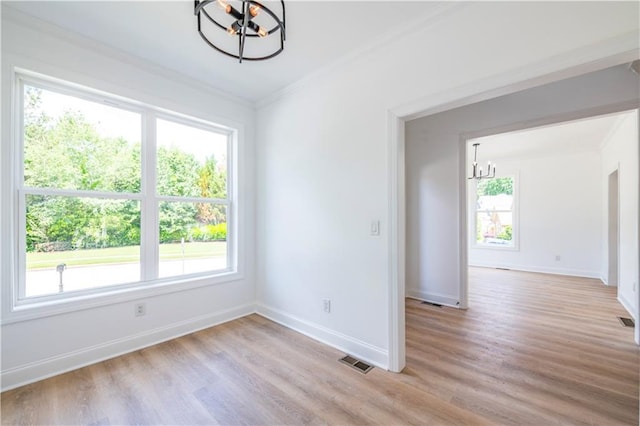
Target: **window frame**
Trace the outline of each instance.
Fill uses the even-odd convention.
[[[238,252],[239,231],[238,154],[238,142],[241,129],[190,116],[22,69],[13,68],[11,82],[11,100],[10,143],[3,151],[3,156],[8,153],[12,163],[10,169],[1,171],[3,178],[8,177],[10,197],[6,198],[3,216],[8,223],[10,244],[2,246],[10,249],[8,254],[10,269],[3,277],[9,277],[8,283],[3,284],[4,300],[2,320],[2,324],[84,309],[88,306],[104,305],[142,297],[169,293],[243,279]],[[35,87],[140,114],[141,119],[140,192],[136,193],[28,187],[24,183],[24,86]],[[140,279],[134,283],[118,284],[41,296],[25,297],[26,247],[26,197],[31,194],[112,199],[137,200],[140,204],[141,225],[140,248]],[[155,129],[158,118],[223,135],[227,137],[227,182],[226,199],[162,196],[157,193],[156,182],[156,156],[157,142]],[[212,271],[157,278],[159,259],[159,204],[164,200],[187,202],[209,202],[225,205],[227,222],[227,259],[226,268]]]
[[[471,195],[469,201],[471,206],[475,206],[471,210],[472,215],[471,222],[472,227],[469,233],[471,241],[471,247],[474,249],[482,249],[508,251],[519,251],[519,225],[518,214],[519,184],[518,173],[497,174],[495,178],[512,178],[513,202],[511,210],[496,210],[496,212],[511,212],[512,216],[512,245],[508,246],[482,244],[477,241],[477,218],[479,212],[485,212],[485,210],[478,210],[477,205],[477,195],[478,179],[473,179]]]

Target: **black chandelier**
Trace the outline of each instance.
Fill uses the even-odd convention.
[[[495,178],[496,168],[494,163],[492,167],[491,161],[488,161],[486,174],[483,174],[482,167],[478,167],[477,158],[477,150],[480,143],[473,143],[474,151],[474,160],[472,164],[472,176],[468,177],[468,179],[478,179],[476,180],[484,179],[488,179]]]
[[[285,10],[284,1],[280,0],[281,9],[281,18],[272,10],[259,2],[250,0],[195,0],[194,12],[197,17],[197,26],[198,32],[205,42],[217,51],[231,57],[238,59],[241,64],[243,60],[252,61],[265,60],[274,57],[283,51],[285,38]],[[250,42],[257,39],[276,38],[271,36],[279,31],[279,40],[261,44]],[[225,39],[220,37],[220,29],[232,36]],[[235,41],[237,37],[237,46]]]

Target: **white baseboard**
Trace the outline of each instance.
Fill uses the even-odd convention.
[[[469,266],[492,268],[503,268],[517,271],[530,272],[543,273],[561,275],[591,278],[602,279],[600,271],[588,271],[584,270],[554,267],[524,265],[502,264],[478,262],[469,262]]]
[[[619,293],[617,297],[617,299],[619,302],[627,311],[632,317],[636,323],[636,328],[638,325],[638,317],[632,308],[633,304],[623,297],[623,295]]]
[[[346,353],[378,367],[387,370],[389,363],[388,351],[314,323],[301,319],[282,311],[260,304],[257,305],[256,313],[268,319],[307,336],[322,343],[326,344]]]
[[[255,305],[251,303],[226,310],[193,318],[161,327],[139,334],[125,337],[32,363],[5,370],[0,373],[2,391],[11,389],[70,371],[150,346],[188,334],[245,316],[255,312]]]
[[[419,300],[443,305],[456,308],[459,308],[459,304],[457,299],[451,297],[415,290],[407,289],[406,293],[406,297]]]

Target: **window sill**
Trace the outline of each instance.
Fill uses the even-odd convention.
[[[243,275],[238,272],[231,271],[212,275],[186,279],[178,279],[151,284],[143,284],[125,288],[116,288],[98,293],[86,294],[79,294],[75,296],[69,296],[62,299],[39,302],[25,302],[4,313],[0,324],[4,325],[37,319],[110,305],[129,302],[145,298],[192,290],[198,288],[229,283],[243,279]]]
[[[472,244],[470,248],[473,250],[476,249],[483,250],[487,250],[508,251],[519,251],[519,247],[517,245],[512,247],[506,246],[500,246],[482,245]]]

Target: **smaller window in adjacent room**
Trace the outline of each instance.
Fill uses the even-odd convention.
[[[492,247],[515,248],[514,211],[514,177],[510,176],[476,181],[476,206],[475,219],[476,229],[475,244],[480,247]]]

